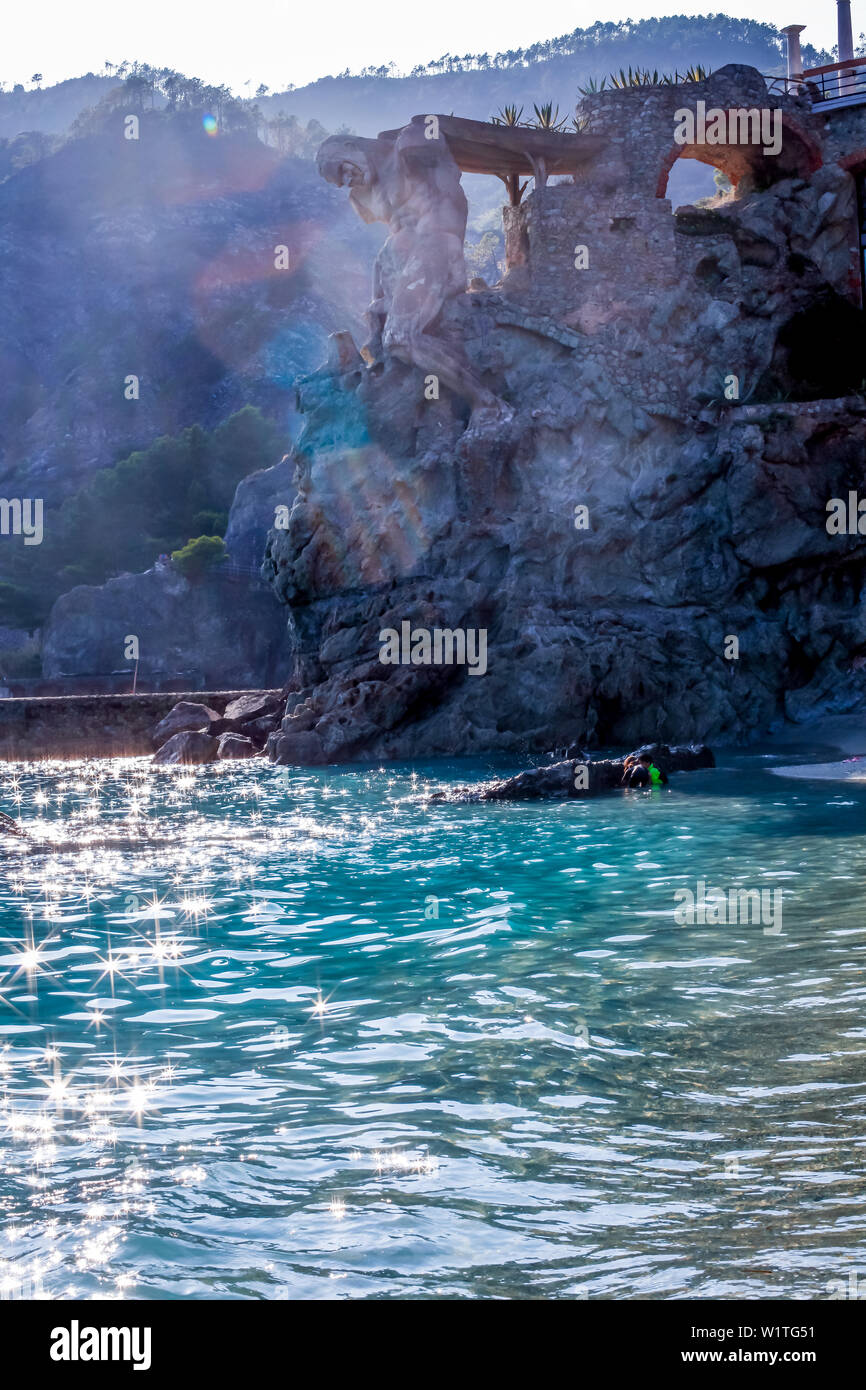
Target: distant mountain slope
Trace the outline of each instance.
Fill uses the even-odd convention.
[[[139,141],[124,140],[119,112],[102,133],[68,142],[56,153],[0,182],[0,493],[43,497],[51,507],[92,472],[156,438],[194,423],[211,426],[248,403],[286,424],[291,414],[293,377],[320,364],[328,331],[349,326],[360,332],[359,316],[369,298],[369,269],[382,229],[362,226],[338,191],[320,180],[311,161],[283,158],[247,133],[208,138],[200,123],[144,112]],[[275,269],[275,247],[289,247],[290,269]],[[139,399],[126,399],[128,376],[139,378]]]
[[[772,25],[720,14],[602,22],[528,47],[501,53],[459,56],[447,54],[413,70],[408,76],[395,76],[383,50],[383,67],[325,77],[306,85],[256,99],[263,114],[272,118],[281,110],[305,120],[316,118],[331,131],[344,124],[365,135],[405,121],[407,116],[421,111],[449,111],[484,120],[505,104],[515,102],[531,116],[533,103],[551,99],[568,115],[573,111],[579,85],[630,65],[669,70],[699,63],[710,69],[731,62],[749,63],[764,71],[782,72],[784,65],[784,40]],[[89,73],[49,87],[0,91],[0,138],[10,139],[27,130],[64,135],[82,110],[96,105],[118,84],[119,75]],[[807,66],[832,60],[832,55],[807,43],[802,47]]]
[[[763,72],[784,72],[784,41],[773,26],[720,14],[694,17],[672,16],[658,19],[602,23],[525,49],[494,55],[446,56],[406,77],[391,76],[387,68],[328,77],[303,87],[260,99],[259,106],[268,116],[283,108],[302,119],[317,118],[333,129],[344,123],[364,135],[405,122],[409,115],[425,112],[452,113],[485,120],[506,104],[517,104],[531,119],[533,104],[552,100],[566,117],[573,114],[579,86],[629,65],[669,71],[698,63],[711,70],[731,62],[753,65]],[[830,55],[806,45],[803,52],[807,65],[831,60]]]
[[[0,92],[0,138],[12,139],[21,132],[35,130],[55,134],[65,134],[81,111],[98,103],[117,83],[117,78],[89,73],[83,76],[69,79],[49,87],[25,90],[19,83],[13,91]]]

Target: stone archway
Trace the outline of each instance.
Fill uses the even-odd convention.
[[[761,145],[744,143],[728,144],[672,144],[662,162],[656,188],[656,197],[663,198],[667,195],[668,177],[677,159],[690,158],[722,170],[735,188],[745,179],[760,189],[787,177],[807,177],[823,164],[820,150],[813,139],[783,112],[782,117],[782,147],[778,156],[764,155]]]

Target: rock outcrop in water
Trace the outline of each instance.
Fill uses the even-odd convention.
[[[428,799],[433,803],[576,798],[580,799],[621,788],[625,758],[593,760],[582,758],[563,760],[528,770],[510,778],[468,787],[463,786],[432,794]],[[715,767],[715,760],[711,750],[705,744],[684,747],[649,744],[638,747],[630,757],[637,758],[643,753],[649,753],[657,766],[667,775]]]
[[[733,66],[688,86],[604,92],[585,101],[586,135],[552,137],[548,162],[534,152],[535,192],[505,209],[507,270],[500,286],[449,296],[430,332],[460,343],[474,370],[513,414],[493,427],[469,419],[469,401],[388,350],[389,289],[400,282],[405,254],[392,235],[381,254],[370,342],[362,358],[346,333],[334,338],[331,361],[298,389],[305,427],[294,456],[296,494],[287,528],[270,534],[264,570],[288,611],[293,653],[292,687],[281,729],[268,742],[273,760],[304,763],[633,742],[651,728],[656,738],[745,738],[776,720],[857,708],[866,696],[862,539],[827,531],[827,504],[863,483],[866,419],[854,179],[843,165],[866,131],[863,108],[823,120],[804,98],[770,95],[757,71]],[[675,112],[703,100],[708,108],[778,109],[783,138],[776,158],[757,145],[675,145]],[[663,194],[669,168],[680,153],[720,166],[736,184],[736,197],[673,214]],[[434,629],[486,633],[486,670],[431,662],[420,638]],[[497,128],[439,117],[440,133],[458,162],[479,164]],[[384,631],[411,633],[400,665],[380,661]],[[340,177],[354,187],[370,175],[362,157]],[[566,182],[547,182],[552,167],[573,169]]]

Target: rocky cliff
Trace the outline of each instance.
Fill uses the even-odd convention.
[[[43,637],[43,674],[50,679],[76,674],[103,675],[134,666],[123,656],[128,635],[139,638],[139,677],[141,684],[185,677],[208,689],[266,687],[282,683],[291,656],[284,611],[256,572],[277,507],[285,507],[292,497],[291,471],[286,461],[250,475],[239,484],[231,507],[225,539],[229,561],[192,582],[167,565],[158,565],[141,574],[122,574],[99,586],[78,585],[54,603]]]
[[[571,181],[544,183],[505,215],[510,269],[499,286],[448,297],[434,329],[455,343],[507,409],[500,422],[484,424],[455,390],[432,396],[423,368],[386,349],[363,361],[345,337],[333,341],[331,361],[298,389],[305,426],[294,457],[296,494],[288,528],[270,533],[265,569],[289,616],[295,690],[269,752],[280,762],[318,762],[499,750],[515,752],[657,739],[745,739],[780,718],[861,707],[866,693],[862,539],[828,531],[828,502],[863,486],[866,424],[854,181],[833,147],[833,133],[802,98],[771,99],[757,72],[732,67],[688,88],[605,94],[586,103],[587,128],[603,138],[603,149]],[[774,105],[785,115],[784,158],[771,165],[759,151],[733,146],[684,152],[729,169],[737,195],[713,208],[672,210],[662,194],[671,162],[673,107],[702,99],[710,106]],[[487,632],[486,670],[432,661],[382,663],[382,632],[440,629]],[[576,246],[588,246],[588,269],[576,270]]]

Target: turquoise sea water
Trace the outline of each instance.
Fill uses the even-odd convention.
[[[0,1297],[168,1298],[827,1298],[829,1282],[866,1274],[866,922],[863,914],[865,785],[785,780],[770,773],[774,759],[728,757],[717,770],[673,778],[671,791],[565,803],[425,806],[424,790],[492,775],[486,761],[338,770],[280,770],[263,764],[156,770],[142,760],[5,767],[0,800],[44,846],[28,853],[0,847]],[[674,892],[702,880],[710,886],[782,889],[781,932],[757,924],[677,925]]]

